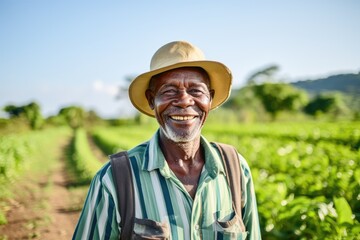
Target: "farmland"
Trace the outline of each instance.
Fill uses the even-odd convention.
[[[263,239],[356,239],[360,234],[359,222],[360,218],[360,122],[309,122],[283,122],[248,124],[216,124],[212,122],[203,129],[203,134],[208,140],[233,144],[247,160],[251,168],[255,185]],[[149,139],[157,128],[156,124],[134,125],[122,126],[102,126],[85,129],[80,128],[74,131],[67,128],[53,128],[37,131],[31,131],[15,134],[7,134],[0,137],[0,172],[1,190],[0,221],[5,227],[9,222],[8,217],[12,188],[14,183],[29,176],[24,172],[45,173],[54,170],[58,160],[54,155],[55,149],[59,150],[65,160],[66,174],[71,180],[68,189],[74,193],[79,201],[72,206],[79,212],[90,180],[106,159],[105,155],[131,148]],[[103,155],[94,154],[95,144],[101,150]],[[44,154],[49,157],[46,161],[52,164],[44,164]],[[47,227],[52,226],[51,220]],[[0,240],[2,234],[0,227]],[[41,231],[37,236],[41,236]]]

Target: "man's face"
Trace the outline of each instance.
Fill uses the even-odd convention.
[[[211,102],[213,95],[213,91],[209,89],[209,81],[206,74],[198,68],[178,68],[180,69],[171,70],[156,76],[152,81],[149,88],[146,93],[147,98],[151,108],[154,109],[155,116],[160,125],[161,130],[167,138],[175,142],[188,142],[195,139],[200,136],[202,127],[206,119],[211,106]]]

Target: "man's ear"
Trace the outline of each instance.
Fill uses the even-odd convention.
[[[210,89],[209,93],[210,91],[210,100],[212,101],[214,97],[215,93],[215,90],[214,89]]]
[[[154,96],[153,91],[152,91],[149,89],[147,89],[145,93],[145,95],[147,99],[149,105],[152,110],[154,109]]]

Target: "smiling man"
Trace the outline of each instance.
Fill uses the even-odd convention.
[[[199,138],[201,130],[210,109],[212,96],[214,91],[209,89],[210,84],[206,72],[200,68],[178,68],[155,76],[151,79],[149,88],[146,92],[146,96],[148,100],[150,107],[154,110],[155,116],[159,123],[162,131],[160,132],[165,134],[167,138],[176,142],[187,142],[194,141],[196,137]]]
[[[177,41],[166,44],[155,53],[151,61],[150,70],[134,79],[129,88],[129,96],[134,106],[141,112],[157,119],[160,128],[149,141],[127,151],[127,157],[121,159],[128,162],[133,192],[121,189],[122,180],[116,179],[117,171],[109,161],[93,179],[82,213],[75,231],[73,239],[132,239],[261,239],[256,202],[251,172],[245,159],[239,154],[230,155],[228,151],[223,151],[219,145],[210,142],[200,133],[210,111],[228,99],[231,88],[231,72],[225,65],[219,62],[206,60],[201,50],[187,42]],[[120,209],[125,199],[130,196],[130,202],[125,202],[125,208],[130,208],[134,202],[133,221],[129,223],[129,215],[125,215]],[[239,169],[238,174],[233,174],[232,169]],[[229,162],[233,163],[231,168],[227,167]],[[125,231],[125,224],[131,227]]]

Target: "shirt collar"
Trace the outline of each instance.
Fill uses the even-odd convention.
[[[166,162],[162,151],[159,144],[159,129],[153,136],[148,143],[145,150],[144,155],[144,160],[142,165],[142,169],[146,171],[152,171],[156,169],[159,169],[163,176],[167,178],[171,176],[171,170]],[[200,143],[204,150],[205,156],[205,168],[211,178],[215,178],[219,173],[223,173],[224,171],[221,160],[217,151],[211,144],[211,143],[206,140],[205,137],[201,136],[201,143]]]

